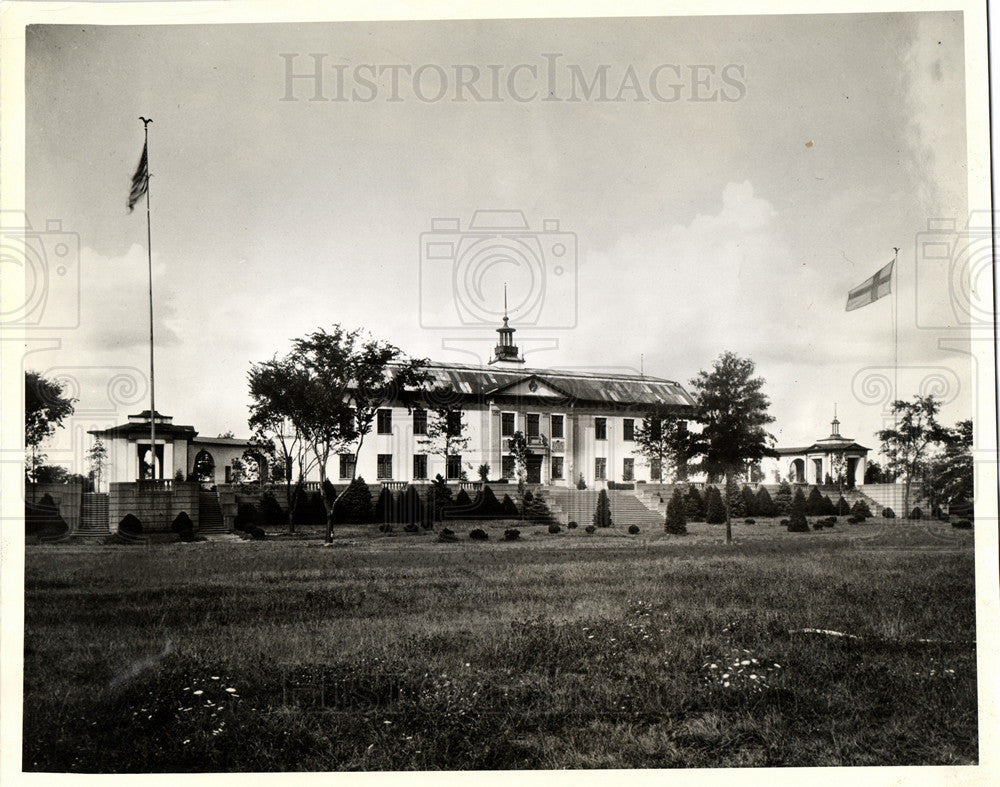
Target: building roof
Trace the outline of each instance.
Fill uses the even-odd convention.
[[[815,442],[809,446],[781,448],[776,449],[779,455],[792,455],[814,453],[830,453],[844,451],[869,451],[870,449],[848,438],[838,440],[827,439]]]
[[[568,400],[575,404],[592,404],[610,406],[638,406],[662,404],[687,409],[696,406],[693,398],[678,382],[646,375],[624,374],[608,372],[526,368],[509,368],[433,362],[424,367],[430,379],[427,385],[435,387],[449,386],[467,397],[476,397],[484,400],[505,397],[530,397]]]

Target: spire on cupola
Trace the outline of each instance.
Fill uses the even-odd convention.
[[[519,357],[519,349],[514,343],[513,336],[515,329],[509,326],[509,320],[507,312],[507,288],[505,282],[504,289],[504,314],[502,327],[496,329],[499,336],[499,342],[495,347],[494,358],[490,360],[489,364],[500,363],[512,363],[521,364],[525,363],[524,359]]]
[[[831,421],[832,431],[830,437],[833,438],[840,438],[840,433],[839,429],[840,423],[837,417],[836,403],[835,402],[834,411],[834,417],[832,423]]]

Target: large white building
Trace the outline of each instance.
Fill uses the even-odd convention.
[[[391,402],[379,411],[372,434],[366,436],[356,470],[368,482],[425,482],[439,474],[450,480],[477,479],[480,465],[490,465],[489,478],[515,478],[515,459],[510,450],[510,439],[517,431],[525,436],[530,451],[526,468],[528,483],[572,486],[582,478],[588,487],[603,486],[609,481],[626,482],[660,480],[660,468],[642,456],[634,439],[645,415],[655,406],[668,405],[682,420],[694,415],[694,399],[678,382],[649,376],[527,368],[513,340],[514,331],[505,316],[492,360],[486,366],[431,362],[426,369],[429,376],[427,389],[453,389],[462,412],[463,436],[469,439],[465,448],[446,457],[426,437],[432,410]],[[327,469],[331,480],[348,480],[354,476],[353,453],[335,458],[336,466]]]

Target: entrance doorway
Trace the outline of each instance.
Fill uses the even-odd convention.
[[[541,475],[542,457],[538,455],[528,455],[526,463],[526,479],[528,484],[541,484]]]

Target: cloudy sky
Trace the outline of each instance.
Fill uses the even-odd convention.
[[[899,395],[942,393],[946,423],[971,415],[973,375],[948,261],[919,259],[926,240],[954,242],[945,224],[928,235],[928,220],[949,220],[964,228],[968,220],[963,27],[958,13],[144,27],[35,26],[27,37],[27,215],[35,231],[58,219],[80,261],[50,283],[34,336],[59,340],[30,343],[25,365],[68,381],[79,400],[77,430],[115,422],[147,405],[148,332],[145,210],[128,213],[125,198],[144,142],[140,115],[155,119],[149,128],[158,409],[208,435],[246,432],[248,365],[288,350],[289,339],[334,322],[364,328],[415,356],[475,363],[488,358],[507,280],[513,326],[530,365],[638,370],[685,383],[727,349],[751,357],[767,382],[779,445],[799,444],[826,435],[836,402],[844,433],[874,447],[893,375],[892,298],[847,314],[846,293],[898,254]],[[505,232],[489,254],[467,234],[474,212],[521,210],[532,234]],[[45,239],[49,260],[60,239],[52,226]],[[440,257],[449,242],[460,264]]]

